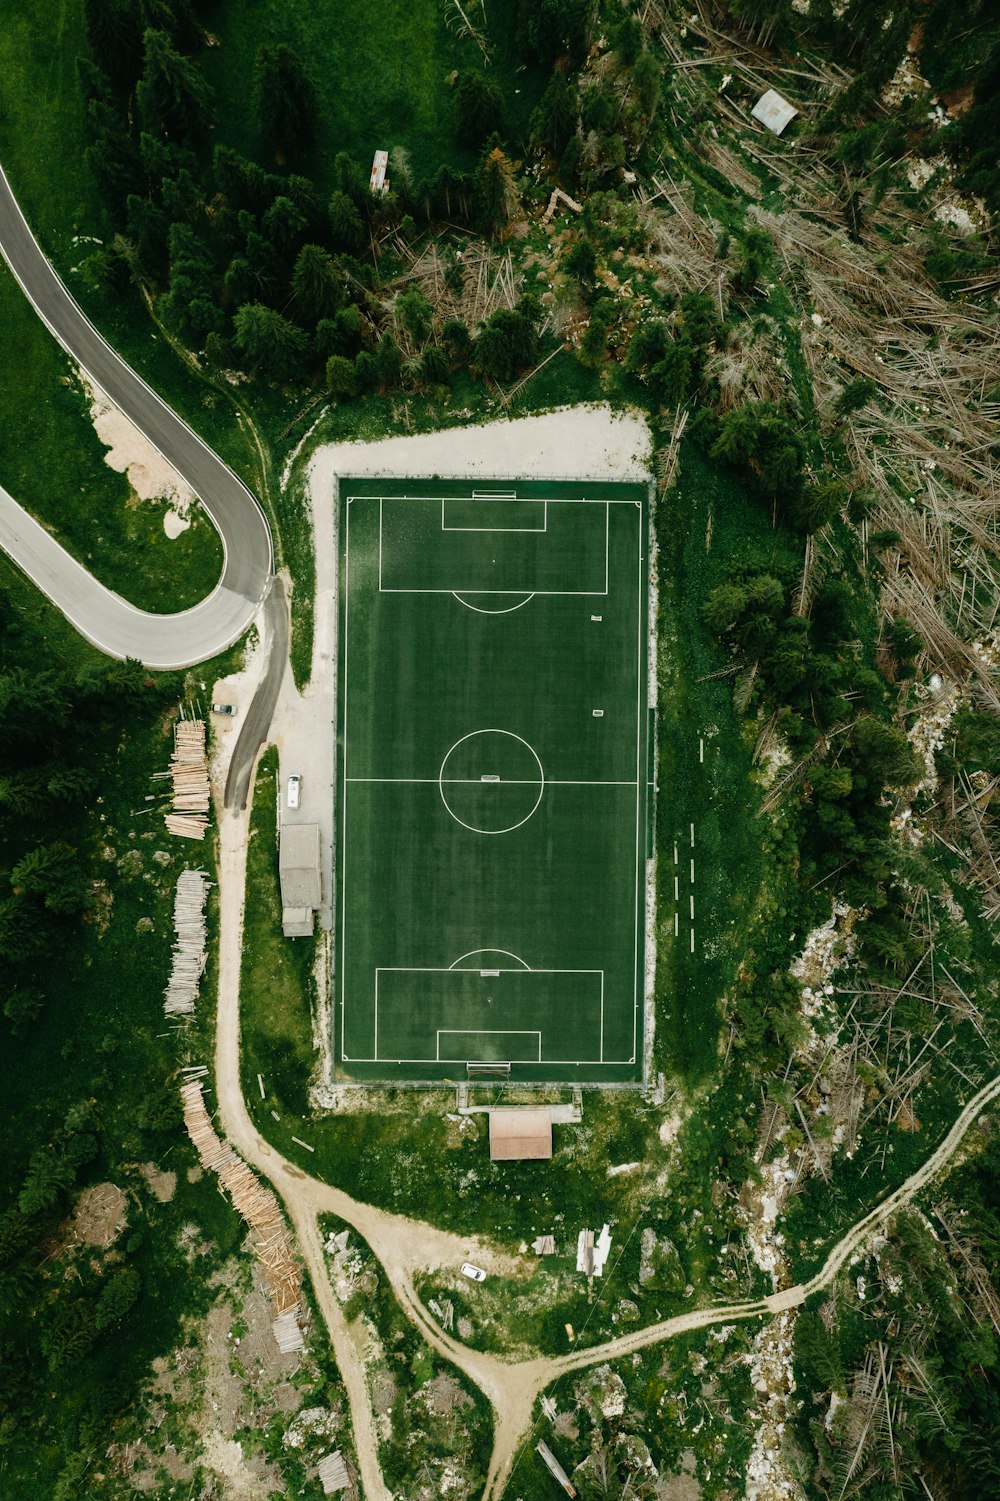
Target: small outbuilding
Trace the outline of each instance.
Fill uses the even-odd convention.
[[[751,115],[779,137],[799,111],[772,88],[764,93],[751,110]]]
[[[315,824],[281,825],[279,840],[279,875],[282,904],[282,923],[284,936],[308,936],[312,935],[314,913],[321,903],[320,846],[319,826]]]
[[[490,1155],[492,1161],[531,1160],[549,1160],[552,1155],[552,1126],[548,1110],[523,1107],[507,1107],[489,1111]]]

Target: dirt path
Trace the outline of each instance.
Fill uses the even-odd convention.
[[[244,1105],[239,1074],[239,991],[249,814],[242,810],[227,810],[221,820],[219,992],[215,1074],[221,1122],[227,1136],[244,1158],[270,1181],[289,1214],[330,1337],[349,1400],[357,1458],[367,1501],[390,1501],[378,1461],[378,1443],[364,1362],[334,1294],[318,1228],[318,1216],[330,1211],[352,1226],[367,1242],[411,1321],[432,1347],[474,1381],[490,1399],[494,1409],[494,1447],[482,1501],[495,1501],[502,1495],[521,1442],[530,1427],[535,1398],[561,1376],[628,1355],[684,1333],[718,1323],[767,1316],[801,1305],[810,1294],[828,1286],[851,1255],[946,1165],[983,1109],[1000,1095],[1000,1076],[989,1083],[969,1101],[944,1139],[919,1170],[860,1221],[839,1241],[818,1273],[807,1282],[762,1299],[696,1309],[601,1344],[562,1355],[512,1363],[462,1345],[437,1325],[413,1289],[417,1270],[454,1266],[469,1257],[500,1272],[506,1260],[493,1247],[354,1200],[343,1191],[314,1179],[286,1159],[258,1134]]]

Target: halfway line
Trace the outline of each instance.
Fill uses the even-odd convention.
[[[501,778],[497,783],[483,783],[482,777],[472,778],[444,778],[432,777],[428,778],[386,777],[348,777],[346,781],[361,783],[420,784],[439,785],[442,781],[446,784],[475,785],[515,785],[538,786],[541,779],[515,779]],[[633,787],[638,785],[634,780],[626,781],[600,780],[584,781],[545,778],[544,786],[622,786]]]

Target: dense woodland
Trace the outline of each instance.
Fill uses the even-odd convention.
[[[310,59],[288,44],[260,46],[246,91],[259,146],[252,158],[227,144],[207,75],[212,5],[194,0],[84,0],[89,53],[77,59],[86,116],[86,169],[99,184],[107,218],[106,242],[82,261],[91,286],[116,298],[145,297],[164,328],[209,374],[285,400],[290,413],[316,395],[361,423],[368,403],[387,398],[491,400],[564,343],[599,391],[646,408],[662,445],[686,410],[686,462],[741,488],[751,522],[727,544],[721,519],[711,560],[688,586],[687,627],[751,746],[780,746],[790,768],[760,814],[770,900],[720,985],[729,1078],[780,1115],[816,1096],[802,1055],[801,987],[787,971],[794,938],[828,916],[834,897],[852,910],[858,957],[847,1014],[876,1042],[858,1064],[872,1141],[890,1142],[892,1081],[905,1073],[910,1040],[932,1034],[940,997],[907,985],[931,938],[976,1005],[954,1005],[954,1060],[968,1070],[996,1047],[995,920],[974,865],[991,840],[966,790],[1000,778],[999,723],[987,692],[969,694],[936,757],[941,801],[929,810],[941,838],[904,848],[893,822],[923,770],[906,735],[919,681],[945,664],[933,621],[883,603],[890,581],[913,565],[907,536],[857,455],[890,400],[880,379],[846,365],[828,389],[805,366],[798,326],[811,305],[806,272],[712,162],[712,115],[665,50],[657,11],[584,0],[528,0],[489,9],[469,65],[452,82],[454,155],[423,178],[403,157],[390,163],[391,192],[373,199],[366,163],[342,151],[311,176],[320,105]],[[136,965],[138,907],[121,868],[104,860],[100,799],[128,761],[134,721],[151,734],[178,686],[134,666],[58,665],[15,595],[0,622],[0,832],[5,858],[0,905],[5,1043],[42,1086],[0,1177],[0,1407],[5,1441],[42,1447],[59,1496],[80,1495],[81,1476],[136,1390],[144,1348],[124,1359],[124,1329],[134,1307],[164,1344],[176,1327],[180,1262],[163,1305],[150,1302],[164,1252],[149,1224],[132,1231],[113,1272],[51,1251],[76,1189],[155,1153],[178,1133],[175,1096],[151,1061],[155,1008],[145,1006],[143,1073],[123,1091],[118,1067],[130,1021],[115,1001],[111,977]],[[802,1476],[810,1495],[919,1496],[918,1469],[941,1498],[993,1493],[1000,1450],[1000,1326],[996,1288],[1000,1206],[995,1137],[950,1181],[932,1232],[917,1210],[897,1225],[863,1306],[847,1292],[801,1315],[796,1338]],[[951,167],[960,186],[1000,213],[1000,20],[989,0],[879,5],[732,0],[709,8],[713,22],[776,63],[807,47],[844,73],[819,112],[793,127],[838,189],[823,209],[849,246],[877,245],[895,168],[904,155]],[[562,309],[544,277],[523,273],[518,294],[477,322],[461,318],[408,271],[433,242],[448,291],[461,288],[466,248],[511,246],[557,185],[584,202],[551,255]],[[931,308],[971,317],[996,291],[996,228],[963,240],[933,228],[919,231],[919,280]],[[624,174],[651,179],[664,168],[691,173],[702,260],[642,282],[644,304],[617,295],[624,268],[664,251],[664,235]],[[818,1231],[867,1200],[860,1163],[841,1163],[836,1191],[817,1173],[796,1194],[790,1228],[804,1255]],[[964,113],[937,130],[922,98],[889,111],[878,98],[919,25],[922,69],[944,100],[964,95]],[[757,1121],[738,1109],[711,1164],[721,1190],[736,1195],[755,1171]],[[685,578],[680,540],[692,514],[664,484],[656,512],[663,570]],[[85,1019],[61,1041],[65,978],[95,963]],[[523,72],[533,102],[526,128],[511,125],[511,94],[498,84],[499,65]],[[108,887],[129,915],[96,961]],[[963,387],[964,408],[988,418],[1000,394]],[[961,1080],[946,1074],[938,1121],[950,1118]],[[993,520],[968,530],[996,559]],[[929,312],[922,332],[936,348],[940,327]],[[735,381],[762,349],[767,368]],[[834,1393],[848,1416],[825,1425]],[[701,1070],[718,1067],[714,1031]],[[658,1060],[684,1073],[681,1049]],[[821,558],[810,583],[802,554]]]

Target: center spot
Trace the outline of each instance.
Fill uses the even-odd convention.
[[[512,732],[498,729],[485,729],[472,732],[454,743],[443,759],[438,778],[439,791],[446,810],[457,823],[472,832],[493,835],[512,832],[530,819],[540,804],[544,789],[544,773],[538,756],[527,741]]]

